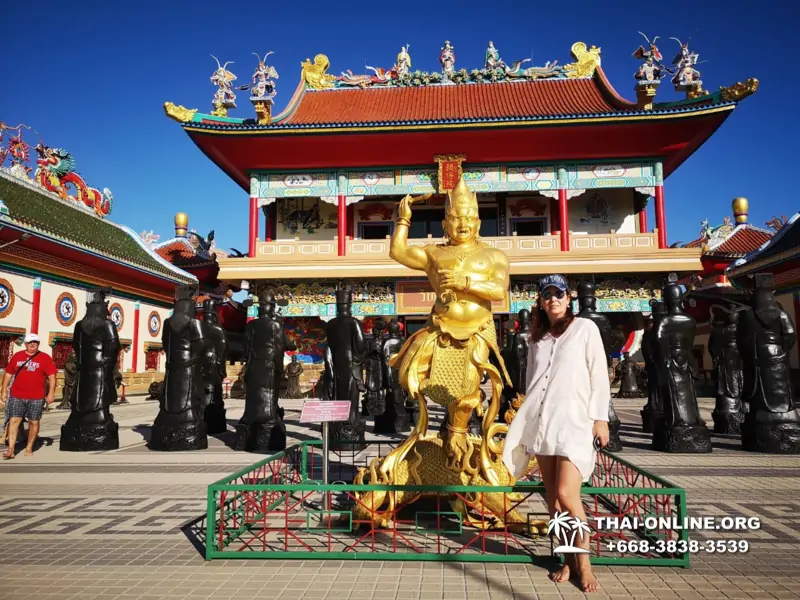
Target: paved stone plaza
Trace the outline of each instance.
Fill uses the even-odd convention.
[[[242,413],[243,400],[228,400],[229,434],[210,439],[210,449],[201,452],[159,453],[148,451],[144,442],[157,411],[157,404],[137,397],[128,405],[113,408],[120,427],[121,449],[113,452],[72,454],[58,452],[59,427],[67,417],[66,411],[46,412],[41,430],[46,443],[31,458],[23,455],[0,464],[0,538],[3,550],[0,560],[0,600],[16,598],[93,600],[167,598],[199,600],[203,598],[332,599],[471,599],[583,597],[573,584],[554,585],[541,566],[491,564],[224,560],[205,562],[196,533],[206,507],[206,485],[262,457],[231,450],[233,426]],[[644,400],[614,402],[623,424],[624,458],[686,489],[691,516],[760,516],[762,529],[741,535],[751,543],[748,554],[694,554],[691,569],[628,567],[596,567],[602,589],[594,598],[800,598],[800,458],[751,454],[739,450],[738,439],[716,437],[713,455],[668,455],[649,451],[649,437],[640,433],[638,412]],[[294,440],[315,438],[314,433],[298,422],[301,401],[285,401],[287,425]],[[711,402],[702,401],[703,414],[710,424]],[[691,537],[703,539],[703,532],[691,532]]]

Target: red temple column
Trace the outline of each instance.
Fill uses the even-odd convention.
[[[256,243],[258,227],[258,198],[255,196],[251,196],[250,199],[249,224],[249,247],[248,256],[253,259],[256,255]]]
[[[667,248],[667,240],[666,231],[664,198],[663,185],[659,185],[655,186],[655,208],[656,226],[658,230],[658,244],[659,248]]]
[[[340,194],[338,197],[338,256],[346,256],[346,248],[348,225],[346,199],[345,195]]]
[[[647,233],[648,227],[646,209],[647,208],[643,208],[639,213],[639,225],[640,233]]]
[[[132,344],[133,348],[132,369],[133,373],[138,373],[139,341],[140,313],[140,304],[137,300],[134,305],[134,323],[133,340]]]
[[[30,333],[38,333],[40,312],[41,296],[41,290],[42,280],[39,278],[35,278],[33,284],[33,294],[32,305],[31,320]]]
[[[551,235],[556,235],[557,232],[560,231],[560,225],[559,204],[557,200],[551,198],[550,203],[550,231]]]
[[[568,207],[567,202],[567,189],[559,189],[558,193],[559,215],[561,251],[569,251],[570,247],[569,232]]]

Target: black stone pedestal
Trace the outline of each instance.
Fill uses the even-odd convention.
[[[194,417],[193,411],[188,411],[184,413],[168,413],[160,410],[152,427],[150,440],[148,445],[149,449],[156,451],[178,451],[201,450],[208,448],[207,432],[205,422]]]
[[[720,411],[716,409],[712,412],[712,416],[714,423],[714,433],[719,434],[737,434],[741,433],[741,426],[745,416],[744,412],[740,412]]]
[[[742,445],[745,450],[775,454],[800,454],[800,423],[797,409],[784,414],[764,412],[749,413],[745,418],[741,426],[742,440]]]
[[[642,422],[642,429],[644,433],[654,433],[656,424],[664,417],[664,412],[646,408],[640,411]]]
[[[281,423],[273,424],[256,424],[250,425],[236,424],[236,442],[235,449],[239,451],[245,451],[249,452],[260,451],[265,451],[276,452],[285,450],[287,443],[285,426]]]
[[[219,434],[227,431],[226,410],[225,406],[223,402],[212,402],[205,407],[204,418],[208,434]]]
[[[60,451],[77,452],[83,452],[113,450],[119,449],[119,427],[110,413],[103,423],[92,422],[88,423],[81,423],[81,414],[73,412],[69,417],[66,423],[62,425],[59,446]]]
[[[710,433],[706,425],[690,425],[680,424],[670,428],[666,421],[662,420],[655,425],[652,442],[652,449],[660,451],[674,453],[710,453],[712,449]]]

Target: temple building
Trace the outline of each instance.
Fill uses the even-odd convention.
[[[4,369],[12,354],[22,348],[22,337],[29,332],[39,333],[43,349],[51,354],[58,368],[62,369],[71,348],[75,323],[85,314],[88,289],[107,286],[113,290],[108,299],[111,319],[117,327],[123,350],[119,357],[119,366],[129,393],[144,392],[152,381],[163,379],[164,366],[161,338],[163,323],[170,314],[176,285],[197,284],[196,277],[174,266],[150,249],[136,232],[107,218],[112,206],[111,191],[92,188],[74,171],[74,160],[67,150],[39,145],[36,172],[28,165],[30,149],[17,131],[0,150],[0,372]],[[9,158],[11,167],[2,166]]]
[[[548,62],[544,67],[526,66],[528,59],[506,63],[492,44],[482,69],[456,68],[453,46],[445,43],[440,56],[441,72],[412,71],[408,46],[401,49],[392,68],[367,67],[368,74],[329,74],[330,61],[323,53],[302,62],[299,85],[282,111],[273,113],[277,73],[260,58],[250,87],[255,116],[228,114],[236,105],[232,73],[220,65],[211,78],[216,89],[210,114],[167,102],[163,107],[207,157],[242,187],[249,214],[248,256],[219,258],[219,280],[253,292],[269,285],[289,303],[282,312],[303,361],[319,362],[323,354],[324,322],[335,315],[334,285],[342,278],[355,286],[354,315],[363,317],[367,331],[376,316],[399,317],[410,334],[425,323],[434,293],[426,281],[389,257],[389,239],[393,232],[397,203],[405,194],[433,194],[414,206],[410,230],[411,244],[423,245],[443,238],[444,195],[462,176],[479,198],[482,241],[508,253],[512,280],[507,298],[495,305],[497,332],[534,303],[536,278],[544,273],[563,272],[575,282],[588,277],[598,285],[598,309],[608,314],[616,333],[616,348],[637,355],[645,319],[666,278],[683,278],[702,269],[700,247],[672,248],[668,243],[665,209],[669,175],[706,142],[759,83],[753,79],[708,93],[694,68],[698,57],[681,44],[671,82],[684,98],[660,103],[654,100],[666,70],[654,45],[640,47],[635,56],[643,61],[634,78],[635,102],[624,99],[613,87],[602,70],[600,49],[578,41],[571,48],[573,63]],[[655,223],[648,223],[646,206],[654,202]]]

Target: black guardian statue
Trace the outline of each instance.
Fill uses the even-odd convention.
[[[203,303],[203,317],[204,335],[209,341],[206,352],[204,380],[204,389],[206,394],[204,420],[206,424],[208,433],[213,434],[223,433],[227,430],[226,411],[223,396],[223,381],[227,375],[226,364],[228,350],[227,337],[225,331],[218,323],[218,315],[216,311],[216,304],[213,299],[206,299]]]
[[[340,286],[336,291],[337,316],[327,323],[327,343],[330,354],[330,361],[332,392],[332,400],[347,400],[351,402],[350,421],[341,423],[332,423],[330,427],[331,441],[354,441],[363,443],[352,445],[353,449],[363,448],[365,425],[359,414],[359,396],[364,387],[362,379],[363,375],[363,364],[366,351],[366,344],[361,322],[352,316],[352,290]]]
[[[666,306],[663,301],[650,300],[652,311],[649,324],[646,328],[642,340],[642,352],[645,363],[645,369],[647,384],[647,393],[648,401],[640,412],[642,421],[642,429],[644,433],[652,433],[655,429],[655,423],[661,420],[664,415],[662,390],[663,384],[659,379],[659,370],[656,364],[657,344],[656,332],[659,324],[666,314]]]
[[[259,296],[258,317],[247,324],[245,331],[245,353],[246,359],[244,381],[246,390],[244,414],[237,426],[237,449],[249,451],[264,449],[271,451],[279,451],[286,448],[286,430],[279,410],[278,397],[280,384],[283,372],[283,362],[288,343],[285,336],[282,323],[276,313],[276,299],[271,291],[263,291]]]
[[[668,283],[662,291],[667,313],[659,321],[655,334],[656,341],[655,356],[664,402],[664,416],[655,426],[653,437],[653,449],[677,453],[707,453],[712,451],[710,433],[704,421],[700,418],[694,380],[692,350],[697,326],[693,318],[682,311],[682,291],[675,283]]]
[[[622,360],[617,365],[615,375],[615,381],[620,381],[620,388],[614,398],[640,398],[644,396],[639,386],[640,376],[639,366],[630,357],[629,352],[623,352]]]
[[[718,309],[712,321],[712,330],[708,342],[708,352],[712,359],[714,373],[716,402],[712,416],[714,423],[714,432],[721,434],[740,434],[742,421],[745,415],[741,399],[742,381],[742,363],[736,340],[739,313],[736,309],[730,310]]]
[[[401,335],[400,326],[398,320],[394,319],[387,324],[387,335],[382,345],[382,353],[384,372],[383,378],[387,395],[386,400],[386,410],[380,419],[386,422],[386,433],[400,433],[410,431],[411,427],[411,414],[406,405],[408,400],[407,393],[401,386],[399,380],[399,370],[389,366],[390,357],[399,352],[405,340]],[[378,424],[376,418],[376,434]]]
[[[377,319],[373,327],[373,335],[366,339],[365,368],[364,374],[366,391],[364,395],[364,403],[368,415],[375,417],[374,433],[390,433],[387,431],[378,431],[385,428],[378,417],[384,413],[386,408],[386,393],[384,379],[385,371],[381,349],[383,341],[383,331],[385,327],[385,321]]]
[[[789,354],[796,341],[795,327],[787,314],[776,302],[773,291],[772,276],[758,274],[756,278],[756,287],[751,300],[751,306],[740,313],[737,334],[737,345],[743,361],[743,400],[750,404],[742,426],[742,445],[745,450],[785,454],[800,454],[800,416],[794,401],[789,363]]]
[[[297,399],[305,397],[300,386],[300,378],[304,370],[303,366],[297,359],[297,355],[293,354],[290,362],[286,367],[284,372],[287,382],[286,391],[283,396],[284,398],[291,399]]]
[[[73,337],[73,348],[75,355],[75,372],[69,400],[71,412],[61,430],[60,451],[94,451],[119,449],[118,425],[114,420],[109,407],[117,401],[117,392],[114,383],[114,373],[120,350],[120,342],[116,327],[109,317],[106,295],[111,293],[110,289],[90,291],[86,315],[75,326]]]
[[[578,299],[580,311],[576,316],[591,320],[599,329],[604,346],[607,364],[609,370],[612,363],[610,356],[612,342],[611,325],[608,317],[596,310],[595,284],[585,281],[578,283]],[[623,448],[619,434],[621,423],[613,407],[613,401],[609,400],[609,419],[608,423],[610,436],[606,449],[613,452],[619,451]]]
[[[208,446],[206,425],[203,419],[205,395],[203,377],[207,355],[207,343],[203,324],[195,315],[194,297],[197,289],[192,286],[178,287],[172,316],[166,319],[163,326],[162,343],[166,358],[165,376],[159,397],[160,409],[152,428],[149,446],[151,450],[166,451],[205,450]]]

